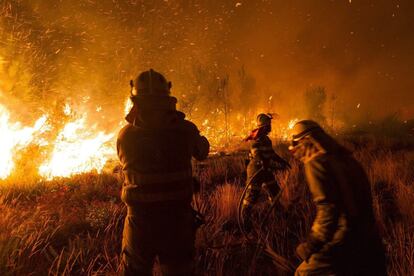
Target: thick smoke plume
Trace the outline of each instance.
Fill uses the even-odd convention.
[[[14,110],[16,119],[33,121],[44,112],[60,115],[64,104],[69,102],[79,114],[87,110],[105,129],[116,129],[123,116],[124,103],[128,95],[128,82],[141,71],[153,68],[164,73],[173,83],[173,94],[178,97],[182,109],[193,119],[201,124],[207,118],[214,123],[223,112],[250,122],[257,111],[276,112],[282,120],[305,116],[304,93],[310,89],[323,86],[328,96],[324,112],[328,118],[344,121],[377,118],[396,111],[405,118],[414,116],[413,72],[414,57],[413,24],[413,1],[324,1],[218,1],[196,0],[166,1],[120,0],[61,0],[0,0],[0,101]],[[329,113],[334,106],[335,113]]]

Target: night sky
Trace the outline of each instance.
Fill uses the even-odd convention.
[[[335,96],[338,116],[356,118],[377,118],[395,113],[406,119],[414,117],[414,1],[381,0],[377,1],[358,0],[246,1],[215,1],[199,0],[177,1],[102,0],[64,1],[45,1],[1,0],[0,42],[0,102],[7,98],[9,103],[31,105],[35,111],[47,110],[69,98],[75,102],[90,96],[92,102],[112,111],[119,111],[128,93],[128,81],[141,71],[150,68],[163,72],[173,83],[173,94],[183,101],[193,96],[200,110],[206,107],[201,97],[207,93],[206,81],[199,78],[219,79],[228,76],[234,111],[241,106],[262,106],[271,95],[276,102],[272,108],[283,117],[301,116],[304,91],[316,86],[324,86],[330,99]],[[238,77],[242,67],[251,81],[251,91],[259,100],[240,97]]]

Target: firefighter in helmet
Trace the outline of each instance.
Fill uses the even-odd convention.
[[[278,169],[283,170],[290,167],[288,163],[278,155],[277,155],[272,146],[272,142],[268,136],[271,131],[271,126],[272,114],[259,114],[257,117],[257,126],[245,140],[246,141],[251,141],[251,146],[249,156],[249,161],[247,168],[246,192],[242,204],[242,216],[246,230],[250,230],[251,226],[251,215],[253,207],[257,202],[260,196],[262,189],[267,193],[268,199],[271,203],[280,190],[279,186],[274,176],[274,171]]]
[[[367,176],[362,167],[352,156],[350,152],[340,145],[315,122],[310,120],[305,120],[297,122],[292,131],[292,144],[289,149],[295,157],[304,163],[305,175],[316,209],[316,216],[307,239],[297,247],[296,253],[303,261],[296,271],[295,275],[386,275],[384,251],[374,217],[370,186]]]
[[[163,75],[151,69],[141,73],[131,85],[131,98],[133,106],[130,112],[126,117],[128,124],[120,131],[117,142],[117,150],[125,178],[122,190],[121,198],[127,206],[127,215],[125,219],[122,244],[121,269],[122,275],[152,275],[152,270],[155,257],[158,257],[163,275],[191,275],[194,249],[195,229],[193,211],[191,207],[192,192],[192,180],[191,161],[192,157],[201,160],[207,157],[209,150],[209,143],[207,139],[199,134],[197,127],[192,123],[184,119],[185,115],[175,109],[177,101],[175,97],[170,96],[171,83],[167,81]]]

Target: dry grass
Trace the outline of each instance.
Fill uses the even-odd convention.
[[[116,175],[108,174],[99,175],[91,173],[71,178],[36,184],[16,179],[3,183],[0,188],[0,275],[114,275],[118,268],[122,226],[125,209],[119,198],[120,182]],[[272,261],[271,257],[256,244],[245,242],[237,226],[237,207],[243,184],[244,156],[240,154],[233,156],[223,156],[198,165],[196,170],[201,180],[202,187],[197,199],[199,207],[206,216],[206,224],[199,229],[197,240],[196,268],[199,275],[286,275]],[[355,156],[365,167],[371,179],[375,210],[387,248],[390,275],[409,275],[414,269],[414,198],[414,155],[409,146],[377,141],[346,141],[346,145],[354,149]],[[305,236],[312,220],[313,209],[299,162],[290,159],[292,166],[291,172],[276,175],[284,188],[280,204],[261,230],[260,221],[268,207],[266,201],[260,204],[254,217],[256,231],[262,242],[294,264],[299,263],[294,254],[294,248]],[[284,156],[289,157],[284,146],[277,149]]]

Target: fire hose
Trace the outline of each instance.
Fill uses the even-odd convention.
[[[254,179],[262,172],[265,170],[262,166],[249,180],[244,189],[240,198],[238,206],[237,219],[238,225],[244,237],[248,242],[257,244],[259,250],[262,249],[268,257],[270,257],[275,265],[283,270],[287,272],[293,272],[295,267],[290,261],[276,253],[268,244],[264,244],[260,235],[256,241],[249,237],[244,228],[244,220],[242,214],[242,207],[245,196]],[[271,205],[268,209],[263,220],[262,221],[259,229],[262,230],[269,217],[280,198],[281,195],[285,187],[283,187],[276,196],[273,200]]]
[[[241,212],[243,201],[248,189],[252,183],[253,180],[258,176],[260,172],[264,171],[263,166],[252,176],[246,185],[239,200],[237,216],[237,222],[241,232],[248,243],[257,245],[259,250],[263,250],[265,254],[269,257],[276,266],[283,270],[287,272],[293,272],[295,267],[290,261],[276,253],[271,247],[263,242],[261,237],[257,237],[256,241],[249,237],[244,228],[244,221],[242,217],[242,212]],[[284,189],[283,187],[276,196],[273,201],[260,225],[261,230],[269,218]],[[200,226],[205,223],[204,215],[201,213],[201,209],[198,200],[193,196],[193,200],[196,210],[194,210],[198,219],[199,219]],[[240,242],[233,244],[228,244],[216,245],[216,246],[208,244],[207,248],[215,250],[224,248],[233,247],[238,247],[242,246],[245,242]],[[206,242],[209,239],[205,238]]]

